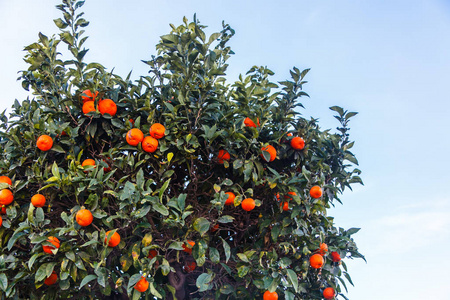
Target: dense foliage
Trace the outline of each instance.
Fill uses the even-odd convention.
[[[85,63],[84,29],[88,24],[79,9],[85,1],[64,0],[57,6],[63,13],[63,18],[54,20],[61,33],[51,38],[40,33],[38,42],[27,46],[25,60],[30,65],[20,76],[23,87],[33,93],[33,98],[14,102],[10,116],[1,113],[0,148],[0,174],[12,178],[12,185],[0,182],[0,189],[11,189],[15,200],[7,206],[0,229],[0,299],[102,298],[223,299],[261,299],[266,291],[275,292],[283,299],[322,299],[324,288],[331,287],[339,294],[351,280],[344,262],[332,258],[331,251],[344,259],[361,257],[351,236],[359,230],[336,228],[327,210],[352,183],[361,183],[356,158],[349,150],[353,145],[348,136],[348,121],[355,113],[332,107],[339,122],[338,131],[321,130],[316,119],[307,120],[300,115],[300,98],[308,95],[302,90],[308,70],[292,69],[291,79],[276,84],[270,81],[273,72],[264,67],[253,67],[233,85],[226,82],[227,60],[233,52],[227,44],[234,34],[234,30],[224,23],[222,30],[207,37],[203,26],[195,19],[173,28],[156,46],[157,54],[145,62],[149,67],[149,74],[134,81],[107,71],[100,63]],[[158,149],[152,153],[143,150],[142,143],[132,147],[125,138],[129,129],[138,128],[147,136],[153,123],[165,125],[165,136],[158,139]],[[324,266],[316,269],[310,266],[310,258],[323,244],[328,244]],[[98,91],[93,112],[82,113],[85,90]],[[83,208],[92,212],[94,222],[86,227],[78,224],[75,214]],[[117,114],[100,113],[97,108],[100,100],[108,98],[117,105]],[[41,135],[49,135],[54,143],[49,151],[38,150],[36,142]],[[37,193],[46,196],[44,207],[32,205],[29,200]],[[240,206],[245,198],[254,198],[256,207],[248,212]],[[121,236],[120,243],[115,248],[105,244],[115,231]],[[301,137],[305,142],[304,149],[296,150],[290,145],[293,137]],[[142,276],[150,283],[143,294],[134,287]],[[261,149],[268,145],[275,147],[277,158],[269,163],[270,153]],[[318,185],[324,193],[321,197],[312,198],[309,189]],[[57,49],[65,44],[71,59],[64,60]],[[233,205],[225,205],[229,191],[236,195]],[[44,284],[54,271],[57,277],[55,284]],[[61,244],[56,249],[48,239],[55,236]],[[93,159],[96,165],[82,166],[84,159]],[[256,126],[248,126],[246,118],[250,118]],[[188,241],[194,241],[192,251]]]

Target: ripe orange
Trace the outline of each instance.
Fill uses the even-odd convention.
[[[142,142],[144,138],[144,134],[143,133],[140,129],[136,128],[132,128],[134,129],[129,130],[126,135],[126,140],[128,144],[132,146],[136,146],[141,142]]]
[[[89,166],[95,166],[95,160],[91,159],[85,159],[82,163],[82,167]]]
[[[275,292],[266,291],[263,295],[263,300],[277,300],[278,298],[278,294],[274,291]]]
[[[291,140],[290,144],[292,148],[296,150],[300,150],[304,149],[305,145],[305,141],[300,137],[295,137]]]
[[[195,243],[195,242],[191,240],[187,240],[187,243],[192,247],[187,246],[187,244],[186,243],[182,245],[183,249],[183,251],[188,253],[191,254],[192,252],[192,248],[194,247]]]
[[[3,220],[0,216],[0,228],[2,226]]]
[[[337,262],[341,261],[341,258],[339,253],[334,251],[332,252],[331,253],[332,261],[335,262]]]
[[[57,249],[60,247],[60,243],[59,239],[53,236],[50,236],[47,240],[47,242],[49,242],[54,245],[54,247],[52,246],[43,245],[43,250],[45,253],[52,254],[52,250]]]
[[[291,197],[292,196],[296,196],[297,195],[296,192],[291,191],[287,193],[289,194],[287,195],[285,195],[284,198],[290,200],[294,199]],[[292,195],[290,196],[288,195]]]
[[[280,204],[280,206],[283,205],[282,209],[284,210],[282,211],[288,211],[289,209],[289,203],[287,202],[282,203],[284,204]]]
[[[135,121],[133,120],[135,119],[131,119],[130,117],[129,122],[134,126]]]
[[[6,176],[0,176],[0,183],[9,183],[7,184],[12,185],[12,182],[10,178]]]
[[[311,267],[315,269],[319,269],[319,268],[323,267],[324,263],[324,258],[319,254],[315,254],[310,257],[310,263]]]
[[[12,203],[14,199],[14,197],[12,193],[9,189],[4,189],[0,191],[0,205],[8,205]]]
[[[6,206],[3,206],[0,211],[0,215],[2,215],[6,214]]]
[[[162,124],[158,123],[154,123],[150,128],[149,132],[152,137],[156,139],[160,139],[164,137],[165,135],[165,128]]]
[[[45,197],[41,194],[35,194],[31,199],[31,203],[32,203],[34,207],[42,207],[44,206],[46,201]]]
[[[191,261],[193,262],[186,262],[185,267],[184,265],[184,270],[188,273],[189,273],[195,270],[196,266],[196,262]]]
[[[81,95],[81,96],[83,103],[85,103],[89,101],[94,101],[95,99],[98,95],[98,91],[97,91],[93,93],[92,91],[88,90],[84,90]]]
[[[112,99],[104,99],[98,102],[98,109],[101,114],[103,115],[106,113],[107,113],[112,116],[116,116],[115,115],[117,112],[117,106]]]
[[[210,230],[212,232],[216,232],[219,228],[219,224],[217,224],[213,226]]]
[[[323,256],[327,253],[325,252],[328,252],[328,247],[326,243],[321,243],[320,246],[319,254]]]
[[[277,202],[281,201],[280,200],[280,195],[278,192],[276,195]]]
[[[120,243],[121,239],[120,235],[116,232],[111,236],[111,237],[108,243],[108,246],[111,247],[115,247]],[[104,243],[108,242],[107,241],[108,236],[111,231],[107,231],[105,235],[105,238]]]
[[[232,192],[227,192],[224,194],[228,195],[228,197],[225,203],[225,205],[233,205],[234,203],[235,197],[236,197],[234,193]]]
[[[255,203],[254,199],[250,198],[247,198],[243,200],[241,204],[242,208],[246,211],[250,211],[254,209],[255,207]]]
[[[225,150],[219,150],[218,158],[218,162],[219,164],[223,164],[225,160],[228,161],[229,161],[231,157],[229,153]]]
[[[146,291],[147,290],[149,286],[149,282],[143,277],[141,277],[141,278],[136,284],[134,287],[137,291],[142,292],[141,293]]]
[[[93,221],[93,216],[91,212],[88,210],[86,209],[82,209],[78,211],[76,215],[76,221],[79,225],[84,227],[90,225]]]
[[[312,198],[316,198],[316,199],[321,197],[322,195],[322,190],[320,186],[313,186],[310,190],[310,195]]]
[[[47,151],[51,149],[53,145],[53,141],[51,137],[47,135],[42,135],[37,139],[36,146],[42,151]]]
[[[148,258],[151,259],[152,259],[158,255],[158,254],[157,250],[153,249],[149,251]]]
[[[264,151],[269,152],[270,156],[270,158],[268,162],[273,162],[271,161],[275,160],[277,154],[276,150],[273,146],[269,145],[265,146],[267,147],[263,147],[262,146],[261,151]],[[265,160],[264,154],[262,153],[261,152],[261,157]]]
[[[323,297],[326,299],[333,299],[335,296],[335,290],[333,288],[329,287],[327,288],[325,288],[323,292]]]
[[[82,107],[82,110],[85,115],[91,112],[96,111],[94,103],[94,101],[88,101],[84,103]]]
[[[288,138],[289,137],[294,135],[291,133],[287,133]]]
[[[143,139],[142,144],[142,148],[145,152],[152,153],[156,151],[159,143],[158,140],[150,136],[147,136]]]
[[[44,284],[50,286],[48,285],[52,285],[57,282],[58,277],[55,271],[53,271],[51,275],[49,277],[44,280]]]
[[[248,127],[252,127],[256,128],[257,127],[255,123],[248,117],[246,117],[246,119],[244,121],[245,126]]]

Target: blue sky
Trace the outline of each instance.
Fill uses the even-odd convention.
[[[99,62],[124,76],[132,69],[135,76],[146,74],[146,66],[139,61],[155,53],[154,47],[160,36],[170,31],[169,23],[180,24],[184,15],[191,19],[194,13],[211,32],[220,30],[223,19],[237,31],[230,45],[236,54],[231,58],[228,76],[230,82],[254,65],[264,65],[276,72],[275,81],[287,78],[291,67],[311,68],[305,90],[312,97],[303,101],[306,108],[302,114],[320,118],[323,128],[333,128],[337,126],[328,107],[338,105],[360,114],[351,122],[351,136],[356,142],[353,152],[358,156],[365,185],[345,193],[342,199],[344,203],[331,211],[338,226],[363,228],[354,237],[369,263],[358,261],[348,262],[355,287],[350,287],[347,296],[351,299],[377,300],[382,299],[443,299],[448,292],[448,280],[450,236],[449,158],[450,104],[448,92],[450,77],[450,4],[446,0],[374,1],[234,1],[124,1],[88,1],[84,8],[91,25],[87,28],[89,52],[86,59]],[[24,46],[36,41],[38,30],[48,35],[58,32],[51,20],[60,16],[54,7],[59,1],[0,1],[0,91],[0,110],[10,107],[14,99],[23,99],[27,95],[16,80],[18,71],[26,67],[22,60]]]

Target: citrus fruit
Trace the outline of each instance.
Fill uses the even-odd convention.
[[[219,224],[217,224],[213,226],[210,230],[212,232],[216,232],[219,228]]]
[[[337,262],[341,261],[341,258],[339,253],[334,251],[330,253],[331,255],[331,257],[333,262]]]
[[[93,216],[91,212],[88,210],[86,209],[82,209],[78,211],[76,215],[76,221],[79,225],[84,227],[90,225],[93,221]]]
[[[149,132],[152,137],[156,139],[160,139],[164,137],[165,135],[165,128],[162,124],[158,123],[154,123],[150,128]]]
[[[292,148],[296,150],[300,150],[304,149],[305,145],[305,141],[300,137],[295,137],[291,139],[290,144]]]
[[[321,243],[320,246],[319,254],[323,256],[327,253],[325,252],[328,252],[328,248],[327,244],[323,243]]]
[[[92,112],[96,111],[94,103],[94,101],[88,101],[84,103],[82,107],[82,110],[85,115],[91,112]]]
[[[321,197],[322,195],[322,190],[320,186],[313,186],[310,190],[310,195],[311,197],[316,199]]]
[[[121,239],[120,235],[116,232],[113,233],[108,243],[108,246],[111,247],[115,247],[120,243]],[[104,243],[108,242],[107,241],[108,236],[111,231],[107,231],[105,235],[105,238]]]
[[[85,103],[89,101],[94,101],[97,96],[98,96],[98,92],[96,91],[95,93],[90,90],[84,90],[81,95],[81,96],[83,103]]]
[[[0,215],[2,215],[6,214],[6,206],[3,206],[0,211]]]
[[[271,161],[275,160],[277,154],[276,150],[273,146],[269,145],[265,146],[267,147],[263,147],[262,146],[261,151],[264,151],[269,152],[270,156],[270,160],[269,158],[268,162],[273,162]],[[261,157],[265,160],[268,161],[265,158],[263,153],[261,153]]]
[[[148,257],[150,259],[152,259],[158,255],[158,254],[157,250],[153,249],[152,248],[149,252]]]
[[[51,149],[53,145],[53,141],[51,137],[48,135],[41,135],[37,140],[36,144],[37,148],[41,150],[42,151],[47,151]]]
[[[319,254],[315,254],[310,257],[310,263],[311,267],[315,269],[319,269],[319,268],[323,267],[324,263],[324,258]]]
[[[218,158],[218,162],[219,164],[223,164],[225,160],[228,161],[229,161],[231,157],[229,153],[225,150],[219,150]]]
[[[333,299],[335,296],[335,290],[333,288],[329,287],[327,288],[325,288],[323,292],[323,297],[326,299]]]
[[[192,247],[194,247],[195,243],[195,242],[191,240],[187,240],[187,243],[183,244],[182,247],[183,247],[183,251],[188,253],[191,254],[192,252]],[[191,247],[187,246],[188,243]]]
[[[263,300],[277,300],[278,298],[278,294],[274,291],[275,292],[266,291],[263,295]]]
[[[143,139],[142,144],[142,148],[145,152],[152,153],[156,151],[159,143],[158,140],[150,136],[147,136]]]
[[[282,207],[283,211],[288,211],[289,209],[289,203],[288,202],[284,202]],[[281,207],[281,204],[280,205]]]
[[[101,114],[103,115],[107,113],[108,114],[114,117],[117,112],[117,106],[113,100],[109,99],[104,99],[98,102],[98,109]]]
[[[284,198],[290,200],[294,199],[290,196],[295,196],[297,195],[296,192],[291,191],[287,193],[289,194],[287,195],[285,195]]]
[[[42,207],[44,206],[46,201],[45,197],[41,194],[35,194],[31,199],[31,203],[32,203],[34,207]]]
[[[255,123],[248,117],[246,117],[246,119],[244,121],[245,126],[248,127],[252,127],[256,128],[257,127]]]
[[[7,184],[12,185],[12,182],[10,178],[6,176],[0,176],[0,183],[9,183]]]
[[[146,291],[147,290],[149,286],[149,282],[143,277],[141,277],[141,278],[136,284],[134,287],[137,291],[142,292],[141,293]]]
[[[85,159],[82,163],[82,167],[89,166],[95,166],[95,160],[91,159]]]
[[[9,189],[4,189],[0,191],[0,205],[7,205],[11,204],[14,199],[14,197],[12,193]]]
[[[197,266],[196,263],[197,262],[193,262],[194,261],[190,262],[187,262],[184,267],[184,270],[188,273],[189,273],[195,270],[196,266]]]
[[[291,133],[287,133],[288,138],[289,137],[293,136],[293,134]]]
[[[254,199],[250,198],[247,198],[243,200],[241,204],[242,208],[246,211],[250,211],[254,209],[255,207],[255,203]]]
[[[59,239],[53,236],[50,236],[46,241],[50,243],[54,245],[53,246],[43,245],[43,250],[45,253],[52,254],[52,250],[57,249],[60,247],[60,243]]]
[[[144,138],[144,134],[143,133],[140,129],[136,128],[132,128],[134,129],[129,130],[126,135],[126,140],[128,144],[132,146],[136,146],[141,142],[142,142]]]
[[[236,197],[234,193],[232,192],[227,192],[224,194],[228,195],[228,197],[225,203],[225,205],[230,205],[234,204],[235,197]]]
[[[0,228],[2,225],[3,219],[0,217]]]
[[[52,285],[57,282],[58,277],[55,271],[53,271],[51,275],[49,277],[44,280],[44,284],[50,286],[48,285]]]

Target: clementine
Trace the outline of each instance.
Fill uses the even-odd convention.
[[[0,216],[0,228],[2,226],[3,220]]]
[[[47,285],[47,286],[52,285],[57,282],[58,277],[55,271],[53,271],[51,275],[47,278],[44,280],[44,284]]]
[[[197,262],[193,262],[194,261],[190,262],[187,262],[184,267],[184,270],[188,273],[189,273],[195,270],[196,266],[197,266],[196,263]]]
[[[288,202],[284,202],[282,207],[283,211],[288,211],[289,209],[289,203]],[[280,205],[281,207],[281,204]]]
[[[291,133],[287,133],[288,138],[289,137],[293,136],[293,134]]]
[[[300,150],[304,149],[305,145],[305,141],[300,137],[295,137],[291,139],[290,144],[292,148],[296,150]]]
[[[146,291],[147,290],[149,286],[149,282],[143,277],[141,277],[141,278],[136,284],[134,287],[137,291],[142,292],[141,293]]]
[[[194,248],[195,242],[191,240],[187,240],[187,243],[186,243],[182,245],[183,249],[183,251],[188,253],[191,254],[192,252],[192,251],[193,246]],[[190,247],[186,245],[189,244],[190,246]]]
[[[6,206],[3,206],[0,211],[0,215],[2,215],[6,214]]]
[[[9,183],[7,184],[12,185],[12,182],[10,178],[6,176],[0,176],[0,183]]]
[[[153,249],[152,248],[149,252],[148,257],[150,259],[152,259],[158,255],[158,254],[157,250]]]
[[[81,95],[81,96],[83,103],[85,103],[89,101],[94,101],[95,99],[98,95],[98,91],[94,92],[93,92],[90,90],[84,90]]]
[[[328,247],[326,243],[321,243],[320,246],[319,254],[323,256],[327,253],[325,252],[328,252]]]
[[[84,103],[82,107],[82,110],[85,115],[91,112],[92,112],[96,111],[94,103],[94,101],[88,101]]]
[[[44,206],[46,201],[45,197],[41,194],[36,194],[31,198],[31,202],[34,207],[42,207]]]
[[[53,141],[51,137],[47,135],[41,135],[37,140],[36,144],[37,148],[41,150],[42,151],[47,151],[51,149],[53,145]]]
[[[277,300],[278,298],[278,294],[274,291],[275,292],[271,292],[267,290],[263,295],[263,300]]]
[[[85,209],[82,209],[78,211],[76,215],[76,221],[80,226],[84,227],[90,225],[93,221],[93,216],[91,212],[89,210]]]
[[[322,190],[320,186],[313,186],[310,190],[310,195],[311,197],[316,199],[321,197],[322,195]]]
[[[136,128],[132,128],[134,129],[129,130],[126,135],[126,140],[128,144],[132,146],[136,146],[141,142],[142,142],[144,138],[144,134],[143,133],[140,129]]]
[[[224,194],[228,195],[228,197],[225,203],[225,205],[230,205],[234,204],[235,197],[236,197],[234,193],[232,192],[227,192]]]
[[[252,127],[256,128],[257,127],[255,123],[248,117],[246,117],[246,119],[244,121],[245,126],[248,127]]]
[[[224,150],[219,150],[218,158],[218,162],[219,164],[223,164],[225,160],[228,161],[229,161],[231,157],[228,151]]]
[[[333,288],[329,287],[327,288],[325,288],[323,292],[323,297],[328,300],[329,299],[333,299],[335,296],[335,290]]]
[[[91,159],[85,159],[82,163],[82,167],[89,166],[95,166],[95,160]]]
[[[145,152],[152,153],[156,151],[159,143],[158,140],[150,136],[147,136],[143,139],[142,144],[142,148]]]
[[[109,99],[104,99],[98,102],[98,109],[101,114],[103,115],[107,113],[108,114],[114,117],[117,112],[117,106],[113,100]]]
[[[120,243],[121,239],[120,235],[116,232],[115,232],[111,237],[108,243],[108,246],[111,247],[115,247]],[[106,245],[108,236],[111,231],[107,231],[105,235],[105,239],[104,242]]]
[[[152,137],[156,139],[160,139],[164,137],[165,135],[165,128],[162,124],[158,123],[154,123],[150,128],[149,132]]]
[[[311,267],[315,269],[319,269],[319,268],[323,267],[324,263],[324,258],[319,254],[313,254],[310,258],[310,263]]]
[[[241,204],[242,208],[246,211],[250,211],[254,209],[255,207],[255,203],[254,199],[250,198],[247,198],[243,200]]]
[[[42,246],[44,252],[49,254],[53,254],[52,250],[57,249],[60,247],[60,243],[59,239],[53,236],[50,236],[46,241],[50,243],[54,245],[53,246],[49,246],[45,245]]]
[[[271,161],[275,160],[277,154],[276,150],[273,146],[269,145],[265,146],[267,147],[263,147],[262,146],[261,151],[264,151],[269,152],[270,156],[268,162],[273,162]],[[265,158],[263,153],[261,153],[261,157],[265,160],[268,161]]]
[[[12,203],[14,199],[14,197],[12,193],[9,189],[4,189],[0,191],[0,205],[8,205]]]
[[[334,251],[330,253],[331,255],[331,257],[333,262],[337,262],[341,261],[341,258],[339,253]]]

